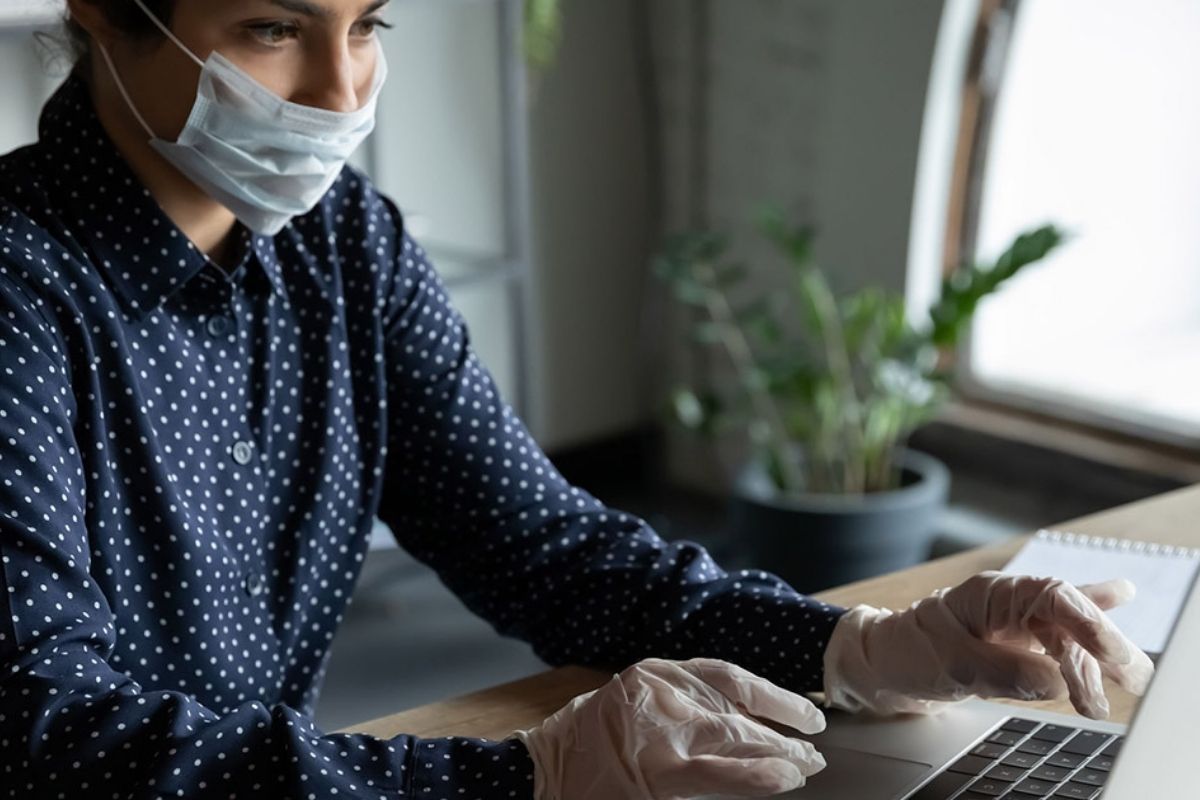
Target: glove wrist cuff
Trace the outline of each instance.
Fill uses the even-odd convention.
[[[522,742],[528,752],[534,767],[534,777],[533,796],[534,800],[560,800],[550,793],[549,787],[552,782],[548,779],[547,770],[553,762],[553,757],[543,749],[539,728],[534,728],[514,731],[505,738],[516,739]]]
[[[826,706],[854,712],[862,710],[865,706],[861,692],[856,687],[863,684],[878,684],[878,678],[873,679],[867,644],[868,629],[879,619],[891,613],[868,605],[858,605],[843,614],[836,624],[823,656],[824,675],[823,684]]]

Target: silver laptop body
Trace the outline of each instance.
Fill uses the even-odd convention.
[[[827,710],[828,730],[808,738],[826,758],[827,767],[809,780],[808,786],[776,797],[798,800],[928,800],[979,796],[968,793],[971,782],[949,793],[933,790],[944,770],[995,733],[1005,721],[1013,717],[1106,734],[1127,734],[1104,789],[1103,800],[1135,800],[1195,796],[1196,759],[1200,756],[1200,594],[1195,581],[1173,630],[1168,651],[1159,659],[1156,673],[1128,731],[1124,725],[1038,710],[1031,706],[972,700],[954,705],[938,715],[883,718]],[[1034,798],[1009,790],[1002,798]]]

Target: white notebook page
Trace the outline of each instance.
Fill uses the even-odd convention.
[[[1172,627],[1184,601],[1200,562],[1200,551],[1124,540],[1095,538],[1067,532],[1042,530],[1038,532],[1004,568],[1005,573],[1057,577],[1074,584],[1093,583],[1113,578],[1127,578],[1135,584],[1137,594],[1133,600],[1108,612],[1113,621],[1135,644],[1148,653],[1157,654],[1164,650]]]

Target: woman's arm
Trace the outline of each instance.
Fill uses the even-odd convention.
[[[793,691],[820,690],[824,647],[842,610],[796,593],[779,577],[757,570],[726,573],[698,543],[664,540],[642,519],[609,507],[559,474],[503,398],[472,346],[466,326],[424,250],[404,233],[401,215],[389,199],[373,195],[374,212],[397,229],[394,273],[384,309],[389,430],[384,495],[379,513],[405,549],[436,570],[443,582],[500,633],[530,642],[538,656],[555,665],[570,663],[620,669],[644,657],[685,658],[704,656],[730,661]]]
[[[532,796],[532,763],[522,744],[453,737],[427,740],[405,735],[386,740],[360,735],[323,735],[308,718],[288,706],[248,702],[218,713],[186,693],[137,682],[108,663],[119,634],[113,599],[102,594],[90,575],[103,571],[128,569],[129,565],[94,562],[90,542],[107,531],[86,528],[84,459],[74,438],[75,399],[52,325],[42,317],[16,263],[0,259],[0,774],[0,797],[158,798],[162,797],[387,798],[422,796]],[[123,636],[138,636],[140,647],[169,646],[168,620],[120,620]]]

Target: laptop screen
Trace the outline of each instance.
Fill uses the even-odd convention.
[[[1197,776],[1194,749],[1200,738],[1200,688],[1195,684],[1200,667],[1200,582],[1194,578],[1188,598],[1176,620],[1167,649],[1158,660],[1155,675],[1133,718],[1131,726],[1104,793],[1105,800],[1143,800],[1147,798],[1172,797],[1182,790],[1186,793],[1194,790]]]

